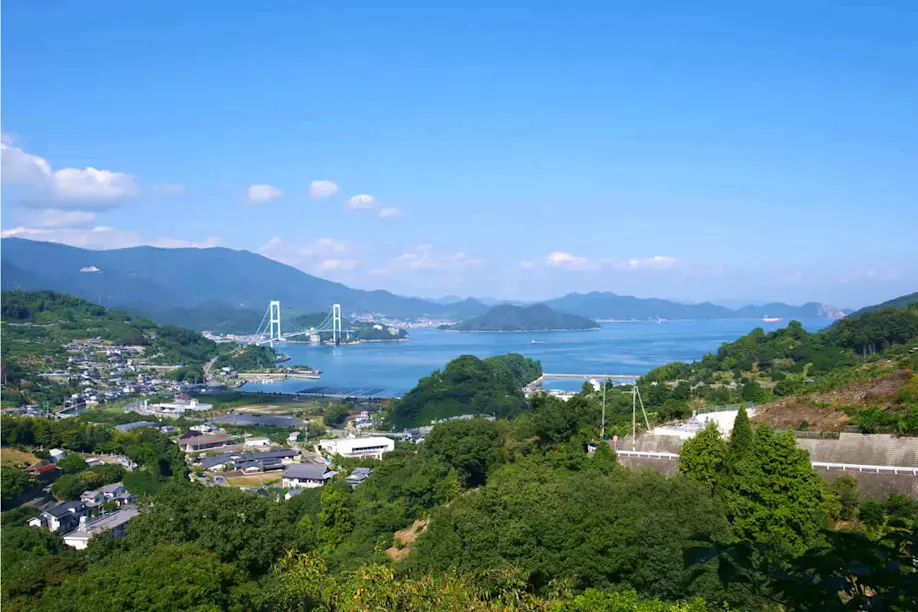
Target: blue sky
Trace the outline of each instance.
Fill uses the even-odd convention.
[[[695,301],[706,299],[809,301],[856,307],[918,289],[918,15],[912,1],[860,8],[840,2],[382,2],[313,0],[309,2],[5,2],[2,15],[3,232],[12,235],[105,249],[146,243],[164,246],[224,246],[251,250],[349,285],[431,297],[448,294],[534,299],[593,290]]]

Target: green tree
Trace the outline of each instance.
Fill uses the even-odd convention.
[[[882,504],[872,497],[865,500],[859,507],[859,517],[861,522],[869,528],[873,530],[877,530],[885,524],[885,513]]]
[[[722,437],[716,424],[712,420],[699,433],[687,440],[680,451],[679,462],[680,472],[689,478],[702,484],[709,492],[713,493],[720,480],[724,461],[727,453],[727,444]]]
[[[220,561],[216,554],[193,545],[161,545],[151,549],[116,555],[106,562],[92,566],[81,576],[67,580],[60,588],[49,590],[38,603],[37,610],[60,612],[100,612],[190,610],[205,612],[227,610],[239,602],[240,586],[245,579],[233,565]]]
[[[467,419],[437,425],[426,439],[424,445],[424,456],[443,461],[447,465],[458,470],[465,486],[472,487],[484,484],[489,469],[500,461],[503,439],[495,423],[482,419]]]
[[[837,518],[844,521],[850,521],[856,518],[858,509],[860,494],[855,479],[850,476],[840,476],[831,484],[831,489],[838,499],[839,507]]]
[[[69,454],[68,455],[59,460],[56,464],[63,474],[74,474],[82,471],[88,469],[88,465],[81,455]]]
[[[0,468],[0,494],[2,494],[2,501],[5,503],[23,494],[35,485],[34,479],[25,471],[14,468],[6,467]]]
[[[318,515],[319,522],[318,537],[319,541],[332,549],[342,542],[354,527],[353,515],[350,505],[348,495],[332,486],[323,487],[321,498],[321,509]]]
[[[751,422],[744,406],[741,406],[735,418],[727,447],[727,451],[724,462],[724,467],[727,477],[731,477],[735,475],[740,464],[748,455],[751,449],[753,442],[753,432]]]
[[[735,473],[741,476],[725,479],[722,494],[729,518],[738,537],[794,550],[800,552],[818,543],[820,530],[826,525],[828,504],[822,482],[811,466],[808,453],[798,448],[792,432],[777,434],[771,426],[764,422],[755,429],[750,449],[735,467]]]

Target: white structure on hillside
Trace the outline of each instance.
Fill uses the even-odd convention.
[[[394,440],[380,436],[358,438],[354,437],[325,440],[319,442],[321,449],[331,455],[339,455],[349,458],[371,458],[382,459],[383,454],[394,450]]]
[[[672,425],[657,427],[652,431],[652,435],[678,437],[684,440],[692,437],[710,422],[714,422],[724,437],[729,437],[736,417],[739,411],[738,410],[726,410],[693,415],[687,422]],[[747,409],[749,417],[755,416],[755,408],[751,407]]]
[[[272,446],[272,442],[269,437],[263,436],[257,436],[253,437],[249,437],[244,440],[244,446],[251,448],[268,448]]]

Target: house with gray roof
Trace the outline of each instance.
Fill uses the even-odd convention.
[[[221,470],[225,469],[258,472],[282,469],[288,464],[294,461],[299,455],[299,451],[288,449],[278,449],[273,451],[257,452],[232,452],[210,457],[202,457],[201,464],[204,470]]]
[[[360,484],[369,477],[372,472],[372,468],[360,467],[356,467],[346,479],[345,479],[353,488]]]
[[[323,464],[291,464],[283,474],[282,486],[289,489],[294,488],[313,488],[323,486],[335,476],[336,472],[329,469],[327,465]]]
[[[83,501],[72,501],[62,503],[47,510],[27,522],[27,526],[47,529],[51,531],[60,531],[64,533],[73,529],[79,524],[80,518],[88,515],[90,510]]]
[[[136,506],[127,506],[112,513],[106,514],[91,521],[87,521],[85,516],[79,521],[77,529],[65,534],[63,538],[65,544],[79,550],[85,549],[93,536],[100,533],[108,532],[114,537],[123,537],[126,533],[125,525],[140,512]]]

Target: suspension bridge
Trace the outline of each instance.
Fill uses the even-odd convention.
[[[342,340],[346,342],[356,330],[343,328],[340,304],[334,304],[331,311],[323,321],[317,325],[308,327],[297,324],[295,319],[287,317],[282,328],[280,300],[271,300],[264,316],[256,331],[251,337],[250,344],[257,345],[270,344],[273,348],[274,342],[281,342],[295,338],[304,336],[317,343],[321,338],[320,334],[330,334],[333,343],[338,346]]]

